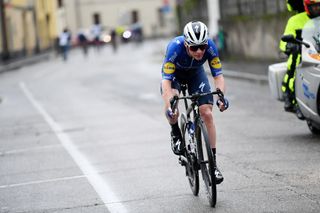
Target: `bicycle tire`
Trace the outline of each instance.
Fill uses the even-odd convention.
[[[200,166],[203,180],[205,184],[207,193],[207,197],[209,201],[209,203],[211,207],[215,207],[217,199],[217,193],[215,175],[215,170],[213,156],[210,145],[206,126],[205,125],[201,119],[199,118],[197,123],[196,126],[196,137],[197,143],[198,157],[200,162]]]
[[[187,152],[187,148],[190,143],[191,142],[187,139],[186,141],[186,135],[188,139],[187,120],[185,114],[182,113],[180,119],[180,124],[182,136],[183,141],[184,139],[186,149],[185,154],[186,157],[188,162],[188,165],[185,165],[186,173],[186,175],[188,178],[189,185],[194,196],[197,196],[199,192],[199,174],[198,169],[195,168],[194,162],[191,161],[191,157],[188,151]],[[194,159],[195,162],[197,162],[197,159]]]

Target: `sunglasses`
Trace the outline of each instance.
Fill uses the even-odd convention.
[[[199,49],[202,51],[204,51],[207,47],[209,45],[205,44],[201,44],[203,45],[199,45],[189,46],[189,47],[191,51],[195,52]]]

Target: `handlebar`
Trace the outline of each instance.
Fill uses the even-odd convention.
[[[174,96],[170,101],[170,104],[172,111],[176,111],[175,110],[177,106],[178,100],[187,99],[191,100],[193,102],[197,101],[199,98],[208,95],[218,95],[218,96],[223,102],[225,105],[225,101],[223,92],[218,88],[217,87],[216,91],[209,92],[205,93],[196,93],[192,95],[179,97],[178,96]]]
[[[303,45],[308,48],[310,48],[310,45],[302,40],[296,38],[292,35],[291,34],[289,35],[283,35],[281,38],[281,40],[285,42],[289,42],[291,43]]]

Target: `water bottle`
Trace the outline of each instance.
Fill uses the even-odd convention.
[[[195,129],[194,123],[191,121],[189,121],[188,124],[188,132],[192,137],[194,135]]]

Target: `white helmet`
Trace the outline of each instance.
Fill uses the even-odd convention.
[[[194,21],[186,24],[184,28],[184,34],[185,42],[189,45],[196,45],[207,44],[208,38],[208,30],[207,26],[203,23],[199,21]]]

